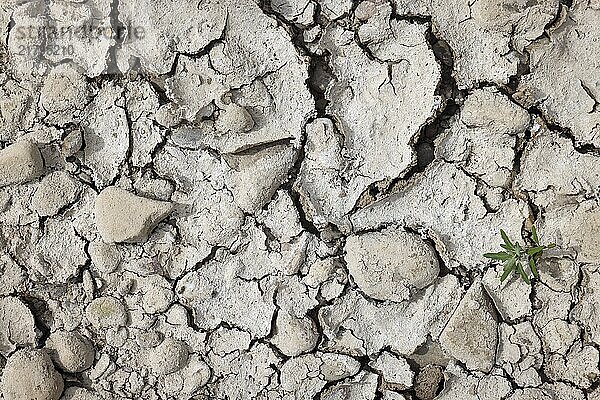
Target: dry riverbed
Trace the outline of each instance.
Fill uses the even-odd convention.
[[[600,0],[0,0],[0,400],[255,400],[600,400]],[[498,249],[501,228],[515,241],[531,244],[532,225],[544,243],[557,243],[538,263],[540,277],[527,284],[515,274],[501,283],[502,266],[482,256]]]

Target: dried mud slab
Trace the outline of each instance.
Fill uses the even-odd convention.
[[[600,171],[598,30],[600,2],[593,0],[236,0],[5,0],[0,2],[0,400],[119,400],[600,400]],[[498,248],[500,228],[516,241],[530,245],[533,224],[542,243],[557,243],[537,264],[541,275],[527,284],[514,274],[501,282],[502,266],[482,256]]]
[[[562,9],[557,22],[550,32],[549,38],[531,44],[528,50],[531,56],[530,66],[531,72],[523,76],[518,88],[517,99],[527,106],[534,105],[540,109],[548,120],[555,124],[569,129],[577,143],[600,146],[600,111],[598,107],[599,90],[598,79],[600,68],[597,58],[590,56],[598,51],[599,35],[596,26],[600,13],[600,8],[595,1],[574,1],[570,10]]]

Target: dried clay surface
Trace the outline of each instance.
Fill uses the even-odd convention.
[[[600,0],[0,0],[0,400],[600,400]],[[557,243],[538,263],[540,275],[528,284],[513,275],[501,282],[502,266],[482,256],[497,249],[500,228],[519,243],[532,244],[532,225],[544,243]]]

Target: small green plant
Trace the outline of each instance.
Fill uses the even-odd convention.
[[[533,246],[529,247],[523,247],[517,242],[512,242],[508,237],[504,230],[499,230],[504,242],[500,246],[505,250],[497,253],[485,253],[484,257],[503,262],[504,269],[500,279],[502,282],[513,272],[518,273],[527,284],[530,284],[530,279],[528,274],[522,264],[526,263],[534,277],[539,278],[539,274],[536,264],[542,256],[544,250],[552,248],[556,246],[555,244],[544,245],[540,245],[539,240],[535,226],[532,226],[532,236]]]

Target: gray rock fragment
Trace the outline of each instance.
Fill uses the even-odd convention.
[[[117,328],[126,324],[127,320],[127,312],[122,302],[114,297],[108,296],[94,299],[87,307],[85,311],[88,320],[96,329],[113,328]]]
[[[0,187],[28,182],[38,177],[43,173],[44,163],[41,155],[36,145],[28,141],[19,141],[0,150]]]
[[[271,8],[287,20],[302,26],[310,25],[313,21],[316,7],[316,3],[311,0],[270,0]]]
[[[57,171],[45,176],[40,183],[31,201],[32,207],[40,216],[54,216],[65,206],[75,201],[80,190],[80,184],[67,173],[63,171]]]
[[[58,400],[62,394],[64,385],[63,378],[55,369],[49,356],[40,350],[36,350],[22,349],[15,353],[8,359],[3,371],[1,386],[3,396],[5,400]]]
[[[13,297],[4,297],[0,299],[0,354],[6,356],[13,352],[17,347],[28,346],[37,346],[38,336],[33,316],[28,307],[17,298]]]
[[[170,338],[164,340],[156,347],[150,350],[147,359],[148,367],[155,373],[161,375],[166,375],[177,371],[184,367],[188,361],[189,351],[185,343],[181,341]]]
[[[51,124],[61,125],[61,126],[73,121],[79,121],[81,117],[81,113],[87,102],[90,92],[86,79],[72,63],[64,63],[52,68],[45,78],[42,87],[40,97],[40,104],[43,109],[47,111],[46,121]]]
[[[277,316],[276,323],[276,332],[271,341],[282,353],[288,356],[296,356],[313,350],[317,344],[319,336],[315,323],[310,317],[298,318],[290,315],[284,311],[280,311]]]
[[[439,390],[440,383],[443,381],[444,377],[443,371],[441,367],[434,365],[428,365],[419,371],[415,381],[415,391],[416,397],[420,400],[431,400],[435,398]]]
[[[95,351],[92,344],[89,339],[76,332],[58,331],[51,334],[46,342],[46,349],[48,349],[51,357],[58,367],[67,372],[74,373],[81,372],[91,367],[94,361]]]
[[[389,228],[376,232],[368,232],[348,237],[345,246],[347,267],[357,286],[368,296],[378,300],[404,301],[409,298],[411,289],[422,289],[432,283],[439,273],[439,267],[435,252],[430,245],[416,235],[397,228]]]
[[[504,319],[513,320],[524,317],[531,314],[532,306],[529,296],[531,290],[531,285],[526,284],[520,277],[512,276],[503,282],[499,279],[503,270],[502,265],[496,265],[487,270],[482,279],[482,283],[487,293],[490,297],[499,313]]]
[[[143,293],[142,296],[142,306],[145,312],[151,314],[161,313],[167,310],[173,301],[175,295],[174,295],[172,286],[164,277],[157,275],[152,275],[152,276],[141,278],[138,282]]]
[[[132,243],[145,241],[152,230],[161,221],[172,211],[173,207],[170,203],[139,197],[123,189],[115,187],[110,187],[103,190],[95,200],[95,219],[98,230],[104,241],[108,243],[123,242]]]
[[[483,290],[482,284],[476,281],[467,292],[442,332],[439,339],[441,346],[452,356],[466,364],[467,368],[488,372],[492,369],[495,362],[496,350],[498,339],[498,326],[494,306]]]
[[[405,359],[385,350],[372,362],[369,365],[376,370],[381,372],[381,374],[385,382],[398,389],[406,389],[413,386],[414,373]]]
[[[118,249],[115,244],[107,244],[100,240],[99,241],[91,242],[88,247],[88,252],[94,267],[96,267],[101,273],[105,273],[107,274],[115,271],[119,266],[122,260],[122,257]]]

